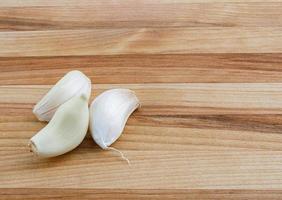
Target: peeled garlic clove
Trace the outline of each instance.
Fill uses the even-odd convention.
[[[38,155],[44,157],[52,157],[60,155],[72,150],[80,144],[84,138],[87,132],[89,123],[89,119],[88,98],[84,93],[83,95],[74,97],[59,107],[55,114],[49,123],[41,130],[37,134],[31,138],[30,143],[31,150]]]
[[[57,82],[55,86],[51,88],[47,94],[36,104],[33,110],[33,112],[40,121],[50,121],[54,114],[58,108],[60,106],[73,97],[76,96],[83,94],[89,99],[91,91],[91,83],[90,79],[81,72],[76,70],[68,73],[60,80]]]
[[[106,91],[99,95],[92,103],[90,109],[90,129],[92,136],[94,140],[101,148],[106,149],[119,138],[126,124],[127,120],[134,110],[138,108],[140,104],[139,101],[134,92],[128,89],[112,89],[107,91]]]

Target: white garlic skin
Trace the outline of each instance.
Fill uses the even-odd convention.
[[[53,157],[61,155],[72,150],[78,146],[82,141],[87,133],[89,122],[89,115],[88,100],[86,95],[82,95],[80,96],[76,96],[71,99],[61,106],[60,106],[51,120],[47,125],[34,136],[30,140],[29,144],[32,151],[36,154],[41,157]]]
[[[129,117],[133,112],[135,110],[139,107],[140,103],[138,99],[133,91],[128,89],[112,89],[104,92],[97,97],[92,103],[90,109],[90,128],[91,134],[94,140],[101,148],[106,149],[119,138],[122,133],[126,123]]]
[[[60,106],[75,96],[79,96],[83,93],[88,99],[90,98],[91,90],[91,83],[90,79],[81,72],[76,70],[69,72],[52,87],[48,92],[35,106],[33,110],[33,112],[40,121],[50,121],[58,108]]]

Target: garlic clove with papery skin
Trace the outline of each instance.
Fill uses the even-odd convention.
[[[91,134],[94,140],[101,148],[106,149],[119,138],[122,133],[128,118],[133,112],[135,110],[139,107],[140,103],[138,99],[133,91],[128,89],[112,89],[104,92],[97,97],[92,103],[90,109],[90,128]]]
[[[78,95],[84,94],[88,100],[90,98],[91,90],[91,83],[90,79],[81,72],[76,70],[69,72],[52,87],[48,92],[35,106],[33,110],[33,112],[40,121],[50,121],[58,108],[59,107],[70,99],[75,96],[80,96]]]
[[[88,98],[84,93],[80,96],[76,96],[71,99],[59,107],[55,114],[49,123],[41,130],[34,136],[30,140],[29,145],[32,151],[37,155],[41,157],[51,157],[58,156],[65,153],[70,151],[77,147],[82,141],[87,133],[89,122],[89,117]]]

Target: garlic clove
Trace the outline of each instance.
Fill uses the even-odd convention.
[[[76,96],[71,99],[58,108],[55,114],[49,123],[41,130],[34,136],[30,140],[30,146],[32,151],[36,154],[42,157],[52,157],[60,155],[70,151],[77,147],[81,143],[85,136],[87,132],[89,123],[89,117],[88,98],[84,93],[80,96]]]
[[[58,108],[60,106],[73,97],[78,95],[85,94],[88,100],[90,98],[91,90],[91,83],[90,79],[81,72],[76,70],[69,72],[51,88],[48,92],[35,106],[33,110],[33,112],[40,121],[50,121],[53,116]]]
[[[120,136],[130,115],[138,108],[140,104],[138,99],[133,91],[128,89],[113,89],[106,91],[99,95],[92,103],[90,109],[90,129],[92,136],[94,140],[100,147],[104,149],[108,149],[110,145],[116,141]]]

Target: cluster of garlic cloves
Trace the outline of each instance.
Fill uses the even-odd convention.
[[[40,121],[50,121],[46,126],[30,139],[29,145],[31,150],[37,155],[43,157],[52,157],[61,155],[70,151],[77,147],[83,140],[86,135],[89,125],[91,134],[95,142],[103,149],[112,149],[118,151],[114,147],[108,147],[119,138],[131,113],[139,107],[140,103],[134,92],[128,89],[114,89],[108,90],[99,95],[92,103],[89,112],[88,103],[91,93],[91,81],[81,71],[71,71],[64,76],[34,107],[33,112]]]

